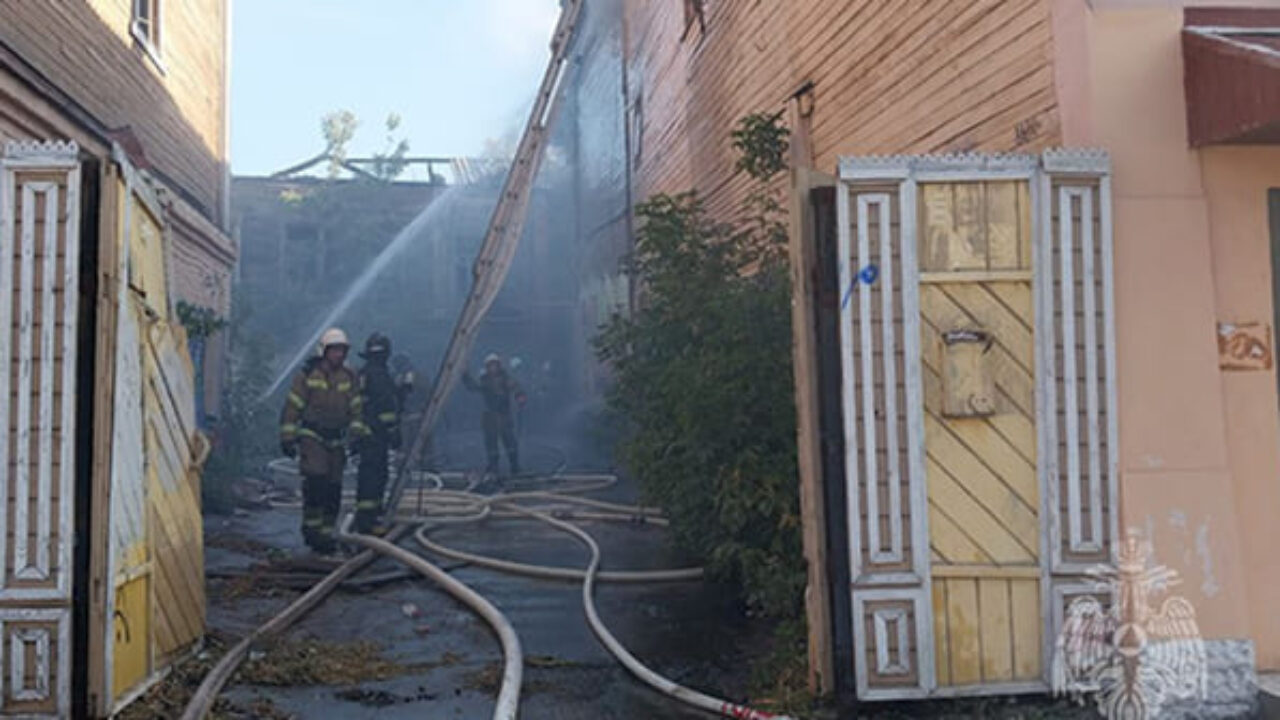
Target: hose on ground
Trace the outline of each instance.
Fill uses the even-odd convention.
[[[520,691],[523,671],[523,654],[518,636],[507,618],[485,598],[435,565],[416,554],[402,548],[392,542],[376,537],[347,532],[352,516],[348,515],[339,534],[342,539],[362,545],[366,548],[397,560],[422,574],[479,615],[493,628],[499,639],[504,656],[504,664],[501,685],[493,716],[494,720],[516,720],[518,712]]]
[[[634,676],[656,690],[687,705],[725,717],[752,720],[791,720],[785,716],[775,715],[714,697],[681,685],[653,671],[638,660],[614,636],[600,618],[593,599],[596,582],[642,583],[687,581],[702,578],[702,568],[646,571],[600,571],[601,551],[593,536],[566,519],[575,519],[666,524],[658,509],[577,497],[573,494],[605,489],[618,481],[615,475],[572,476],[559,491],[527,491],[488,495],[477,494],[473,480],[462,490],[446,489],[441,475],[431,475],[432,488],[418,487],[416,502],[404,497],[400,507],[416,505],[420,514],[400,517],[386,538],[349,533],[350,515],[346,517],[339,534],[343,540],[367,548],[230,650],[204,680],[182,716],[183,720],[203,719],[218,694],[255,643],[286,628],[379,554],[390,557],[422,574],[482,617],[496,631],[505,659],[503,679],[493,717],[497,720],[516,720],[523,663],[518,636],[504,615],[482,596],[424,558],[395,544],[410,527],[418,526],[414,537],[427,552],[508,573],[544,579],[580,581],[583,589],[582,599],[587,621],[603,646]],[[427,538],[433,526],[473,523],[492,517],[523,517],[538,520],[574,537],[589,550],[591,558],[585,570],[514,562],[453,549]],[[533,508],[518,504],[525,500],[544,503]]]
[[[583,603],[589,625],[606,649],[632,674],[647,685],[685,704],[726,717],[744,720],[792,720],[784,716],[776,715],[711,696],[681,685],[655,672],[636,659],[614,636],[600,618],[594,600],[594,586],[598,578],[601,553],[599,546],[591,535],[577,526],[545,514],[522,508],[513,504],[508,506],[514,511],[542,521],[571,535],[584,544],[592,555],[585,573],[582,596]]]
[[[473,503],[493,510],[494,514],[504,511],[541,521],[569,534],[586,546],[592,557],[585,571],[512,562],[450,549],[428,539],[429,518],[416,530],[415,539],[428,551],[493,569],[537,578],[579,580],[583,582],[583,606],[589,625],[604,647],[632,674],[647,685],[687,705],[725,717],[747,720],[791,720],[785,716],[776,715],[718,698],[681,685],[655,672],[643,664],[620,643],[600,618],[594,600],[594,589],[597,581],[608,580],[618,582],[651,582],[696,579],[702,576],[702,568],[665,571],[639,571],[604,573],[599,570],[601,551],[598,544],[590,534],[573,524],[549,514],[518,505],[516,499],[548,499],[565,500],[571,497],[542,492],[513,493],[508,495],[484,496],[443,490],[444,495],[455,500],[468,499]],[[582,498],[571,498],[588,505],[607,504]],[[638,509],[619,505],[612,505],[617,508]]]
[[[188,703],[180,720],[203,720],[211,710],[218,695],[248,654],[253,645],[283,631],[313,609],[344,581],[375,560],[378,554],[371,549],[351,558],[298,598],[280,613],[255,630],[230,649],[208,673]],[[388,533],[387,538],[394,543],[410,529],[410,525],[398,525]]]

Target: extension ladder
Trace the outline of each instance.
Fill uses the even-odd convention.
[[[383,514],[391,515],[398,506],[412,468],[420,462],[431,433],[460,377],[463,366],[472,348],[481,323],[503,286],[522,234],[536,176],[542,161],[558,106],[559,89],[568,65],[569,48],[580,16],[584,0],[565,0],[560,18],[551,43],[552,57],[506,179],[473,268],[473,283],[452,334],[420,423],[409,450],[397,466]]]

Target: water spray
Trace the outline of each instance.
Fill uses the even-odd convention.
[[[314,353],[316,345],[324,331],[335,324],[372,285],[375,280],[419,237],[422,232],[454,199],[454,192],[459,186],[449,187],[401,230],[396,235],[352,283],[341,297],[283,367],[271,384],[257,400],[259,404],[266,401],[282,387],[305,359]]]

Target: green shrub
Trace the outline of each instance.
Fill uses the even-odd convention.
[[[642,292],[642,304],[630,317],[615,317],[595,340],[599,357],[612,364],[616,380],[607,397],[608,407],[625,422],[619,450],[622,463],[638,478],[647,500],[660,504],[667,512],[676,544],[705,562],[712,576],[738,584],[750,607],[776,617],[800,617],[805,579],[799,516],[791,346],[790,297],[785,231],[770,193],[752,192],[746,217],[731,225],[710,220],[697,194],[657,195],[635,208],[640,223],[630,269]],[[739,165],[763,183],[782,168],[775,160]],[[754,132],[764,139],[765,149],[776,148],[784,132]]]

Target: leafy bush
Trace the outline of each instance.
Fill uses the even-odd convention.
[[[709,219],[697,194],[657,195],[635,208],[640,222],[630,269],[643,290],[643,305],[630,317],[615,317],[596,339],[598,355],[615,369],[615,382],[607,397],[608,406],[625,420],[625,433],[619,447],[622,463],[636,475],[647,498],[667,510],[676,544],[702,559],[714,576],[740,584],[749,605],[772,616],[799,616],[805,579],[799,520],[791,346],[790,289],[785,250],[786,234],[770,194],[752,193],[748,216],[733,226]],[[740,165],[763,183],[781,169],[776,160]],[[758,133],[774,149],[783,133]]]
[[[228,321],[220,316],[211,308],[197,305],[179,300],[176,305],[177,318],[186,330],[190,340],[202,341],[208,339],[228,326]]]

